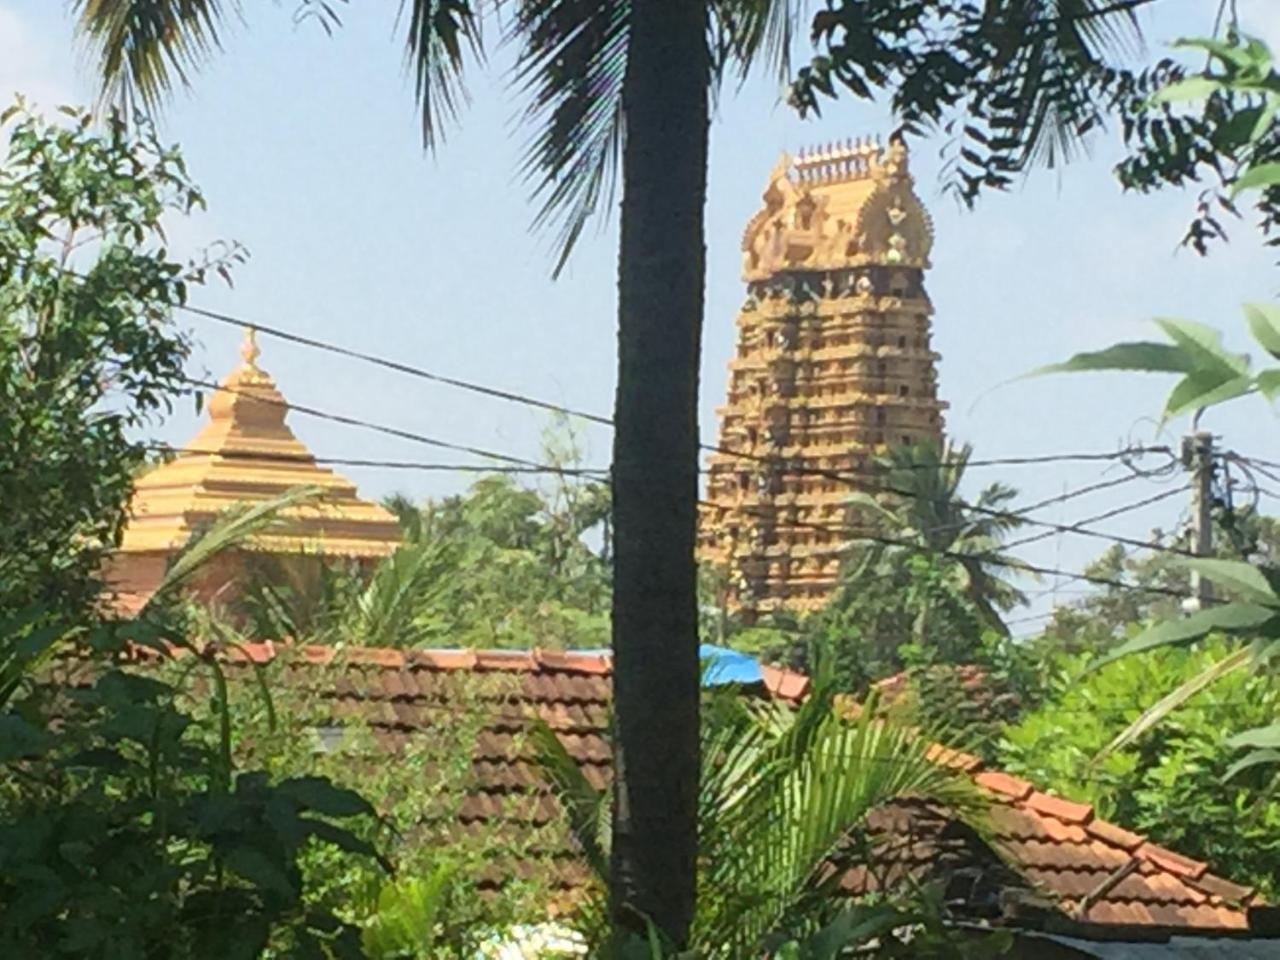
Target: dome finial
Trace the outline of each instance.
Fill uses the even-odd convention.
[[[256,340],[256,328],[250,325],[246,327],[245,339],[241,348],[241,355],[245,365],[253,369],[257,369],[257,361],[261,352]]]

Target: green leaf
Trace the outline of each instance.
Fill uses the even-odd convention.
[[[1248,394],[1254,389],[1255,383],[1251,377],[1245,376],[1222,380],[1215,374],[1190,375],[1182,379],[1171,392],[1162,415],[1162,420],[1166,421],[1190,410],[1200,410]]]
[[[367,801],[354,791],[336,786],[327,778],[316,776],[304,776],[283,781],[277,786],[278,793],[293,800],[302,807],[327,816],[346,817],[374,813],[373,809]]]
[[[1280,183],[1280,162],[1273,161],[1250,167],[1231,184],[1227,195],[1232,198],[1246,190],[1266,188]]]
[[[1252,39],[1245,45],[1204,37],[1180,38],[1171,45],[1179,49],[1202,49],[1225,64],[1240,69],[1265,64],[1269,59],[1266,46],[1260,42]]]
[[[1273,304],[1251,303],[1242,305],[1250,330],[1256,341],[1274,357],[1280,360],[1280,308]]]
[[[259,850],[253,847],[238,846],[228,851],[221,859],[228,869],[262,889],[276,894],[288,901],[296,899],[298,891],[279,864],[275,863]]]
[[[1199,322],[1176,318],[1162,318],[1153,320],[1175,343],[1177,348],[1193,362],[1192,372],[1220,371],[1224,379],[1248,373],[1249,361],[1247,355],[1229,353],[1223,344],[1221,331]]]
[[[1255,384],[1257,388],[1272,403],[1280,392],[1280,369],[1273,368],[1261,371],[1255,376]]]
[[[1204,99],[1223,87],[1222,81],[1206,76],[1191,76],[1167,85],[1153,95],[1150,99],[1151,104],[1182,102]]]
[[[1124,370],[1143,372],[1171,372],[1190,373],[1198,369],[1194,358],[1174,345],[1142,341],[1118,344],[1100,351],[1076,354],[1067,361],[1038,368],[1026,376],[1037,376],[1051,373]]]
[[[15,714],[0,714],[0,763],[37,756],[49,749],[54,744],[54,738],[45,731],[38,728]]]
[[[1224,782],[1229,781],[1246,769],[1265,764],[1270,765],[1280,763],[1280,750],[1272,749],[1253,750],[1242,758],[1231,765],[1224,774],[1222,778]]]
[[[1277,609],[1252,604],[1234,603],[1198,611],[1187,617],[1158,624],[1124,643],[1089,667],[1089,673],[1120,658],[1159,647],[1187,643],[1200,639],[1214,632],[1234,633],[1260,628],[1277,617]]]
[[[1171,562],[1180,567],[1199,572],[1209,580],[1248,601],[1280,609],[1280,597],[1276,594],[1267,578],[1258,567],[1247,562],[1195,557],[1176,557]]]
[[[302,817],[298,821],[305,830],[307,834],[347,852],[367,856],[377,860],[380,865],[389,873],[394,872],[393,865],[379,854],[373,845],[340,826],[325,821]]]
[[[1280,749],[1280,722],[1266,726],[1246,730],[1227,739],[1225,745],[1233,749],[1245,747],[1260,749]]]

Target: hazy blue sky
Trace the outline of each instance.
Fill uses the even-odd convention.
[[[343,28],[329,38],[313,23],[295,27],[288,1],[249,3],[247,25],[228,36],[227,50],[164,117],[163,135],[180,143],[210,202],[210,214],[175,232],[190,249],[220,236],[244,242],[253,259],[236,272],[236,288],[196,292],[193,302],[463,377],[607,414],[613,393],[616,220],[586,237],[561,280],[551,281],[549,245],[526,229],[534,211],[516,174],[524,133],[515,122],[520,103],[505,89],[500,67],[473,75],[473,105],[437,158],[424,156],[391,2],[350,4]],[[1126,438],[1149,441],[1167,380],[1100,376],[1039,379],[991,387],[1078,350],[1147,335],[1152,315],[1190,316],[1223,328],[1233,346],[1246,347],[1238,303],[1275,295],[1280,274],[1247,223],[1235,227],[1232,244],[1205,260],[1177,247],[1195,195],[1171,192],[1145,198],[1123,195],[1109,173],[1120,147],[1114,131],[1095,142],[1093,156],[1060,172],[1039,171],[1024,184],[968,213],[938,191],[936,141],[914,146],[918,192],[935,216],[937,239],[927,285],[937,312],[934,329],[950,436],[974,443],[978,458],[1113,449]],[[801,121],[779,101],[776,85],[762,79],[722,98],[712,135],[708,223],[707,323],[704,344],[702,430],[713,441],[741,296],[739,239],[781,150],[890,129],[885,110],[849,100],[828,107],[819,120]],[[292,401],[491,449],[534,458],[544,416],[265,338],[262,361]],[[0,0],[0,98],[20,89],[46,106],[91,99],[91,73],[76,55],[66,4],[49,0]],[[320,456],[441,460],[426,447],[294,415],[295,432]],[[969,486],[999,478],[1020,488],[1028,502],[1116,475],[1090,464],[973,469]],[[1230,447],[1258,456],[1277,457],[1275,415],[1248,397],[1207,420]],[[1218,0],[1165,0],[1146,21],[1149,42],[1156,50],[1176,36],[1208,32]],[[422,496],[460,489],[467,477],[349,469],[369,496],[400,490]],[[236,361],[237,333],[190,317],[185,320],[200,341],[196,371],[220,375]],[[1143,480],[1043,511],[1043,518],[1065,523],[1159,492]],[[1077,569],[1098,552],[1098,542],[1068,536],[1043,541],[1025,553],[1031,561]],[[1138,536],[1177,523],[1185,503],[1174,498],[1107,524],[1106,529]],[[1280,0],[1239,0],[1246,25],[1280,46]],[[164,438],[179,443],[194,430],[194,411],[182,410],[163,429]],[[608,434],[587,431],[592,463],[608,461]]]

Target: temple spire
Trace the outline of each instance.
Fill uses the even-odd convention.
[[[258,371],[257,361],[261,354],[260,348],[257,342],[257,332],[255,327],[251,325],[245,328],[245,336],[240,353],[245,366],[253,370]]]

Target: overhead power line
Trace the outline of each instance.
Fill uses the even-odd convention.
[[[255,401],[293,411],[316,418],[377,432],[441,449],[463,453],[511,465],[548,473],[567,473],[564,469],[514,456],[467,445],[454,443],[403,429],[285,401],[266,398],[210,381],[184,377],[184,382],[197,387],[247,397]],[[1079,532],[1066,525],[1031,519],[1013,512],[993,509],[966,503],[964,508],[976,513],[1003,518],[1016,518],[1022,522],[1065,532]],[[1088,535],[1167,552],[1181,552],[1159,545],[1089,531]],[[919,497],[917,492],[889,487],[872,487],[869,492],[886,493],[910,497]],[[1047,502],[1056,502],[1074,494],[1064,494]],[[581,475],[587,479],[603,483],[608,481]]]
[[[969,554],[931,546],[913,541],[867,533],[858,533],[854,537],[848,529],[802,521],[794,521],[793,525],[835,535],[842,538],[904,548],[920,553],[931,554],[957,560],[974,561],[1030,573],[1065,577],[1072,580],[1077,580],[1120,589],[1164,595],[1185,599],[1187,595],[1183,592],[1161,587],[1134,584],[1112,578],[1063,570],[1010,559],[991,552]],[[700,499],[701,504],[718,509],[725,509],[720,504]],[[765,517],[770,516],[747,508],[738,508],[747,513]]]
[[[440,449],[481,457],[516,466],[556,472],[558,468],[522,458],[467,445],[446,441],[398,428],[280,400],[266,398],[219,384],[184,376],[183,381],[193,386],[246,397],[254,401],[296,412],[316,418],[377,432]]]
[[[221,323],[255,331],[290,342],[368,363],[414,377],[482,395],[585,420],[611,427],[614,421],[603,416],[502,389],[429,371],[419,367],[345,347],[272,326],[248,321],[223,313],[189,305],[180,305],[178,309]]]
[[[1091,516],[1072,524],[1051,526],[1056,528],[1003,544],[1002,548],[1006,550],[1043,540],[1057,533],[1070,533],[1082,536],[1104,539],[1120,544],[1190,556],[1194,555],[1187,550],[1087,529],[1086,525],[1128,513],[1186,492],[1190,485],[1184,485],[1178,488],[1166,490],[1152,496]]]
[[[413,377],[493,398],[580,419],[608,427],[614,426],[614,421],[609,417],[497,387],[439,373],[389,358],[353,349],[271,325],[258,323],[226,313],[190,305],[179,305],[179,309],[222,324],[248,329],[289,342],[368,363]],[[1172,453],[1167,446],[1151,446],[1115,451],[1092,451],[968,460],[965,465],[971,467],[1029,465],[1060,462],[1109,461],[1146,453]],[[701,450],[730,456],[774,462],[784,458],[766,458],[710,444],[699,444]],[[930,469],[933,465],[911,465],[911,469]]]
[[[593,478],[607,476],[609,471],[604,468],[595,468],[548,466],[524,466],[493,464],[471,464],[331,457],[217,449],[204,449],[189,447],[177,447],[165,444],[151,444],[148,448],[156,452],[178,455],[218,456],[228,459],[280,463],[294,463],[364,467],[416,471],[494,473],[499,474],[560,474]]]

